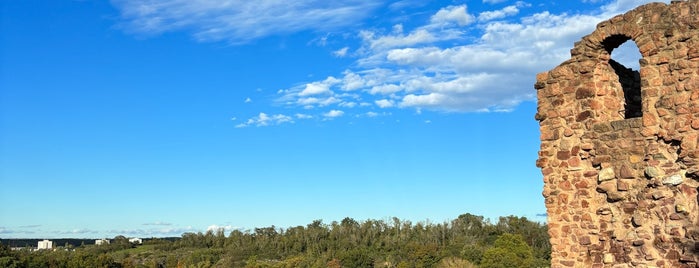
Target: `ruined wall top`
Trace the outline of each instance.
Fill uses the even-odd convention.
[[[536,84],[538,103],[536,118],[540,123],[541,147],[537,164],[544,176],[544,190],[552,248],[552,267],[696,267],[699,260],[699,133],[699,0],[647,4],[598,24],[596,30],[576,43],[571,51],[571,58],[550,71],[538,74]],[[612,51],[627,41],[635,43],[641,55],[640,70],[632,70],[611,59]]]
[[[644,58],[656,55],[663,48],[672,49],[672,42],[685,41],[696,36],[696,30],[699,26],[699,19],[697,15],[697,0],[690,1],[674,1],[669,5],[662,3],[651,3],[640,6],[624,14],[616,16],[598,24],[595,31],[576,42],[574,47],[571,51],[571,59],[563,64],[589,59],[600,58],[607,61],[612,50],[628,40],[633,40],[637,45],[641,54]],[[695,46],[690,48],[695,57],[699,50]],[[586,65],[581,67],[590,68],[594,66]]]

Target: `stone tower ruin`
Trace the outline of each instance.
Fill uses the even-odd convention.
[[[598,24],[595,31],[578,42],[571,51],[571,58],[552,70],[537,75],[538,108],[536,118],[540,122],[541,147],[536,165],[542,169],[545,183],[543,194],[545,199],[552,250],[552,267],[698,267],[699,257],[699,139],[699,0],[647,4]],[[611,59],[611,52],[626,41],[635,42],[641,55],[640,70],[631,70]]]

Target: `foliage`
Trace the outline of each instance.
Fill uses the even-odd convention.
[[[123,236],[115,237],[110,245],[88,245],[61,247],[53,251],[11,250],[0,243],[0,267],[226,267],[272,267],[276,268],[297,267],[464,267],[512,267],[549,266],[550,245],[545,225],[516,216],[502,217],[494,225],[480,215],[464,214],[449,222],[439,223],[422,222],[414,223],[396,218],[388,220],[368,220],[360,222],[350,218],[327,224],[318,219],[307,225],[284,229],[273,226],[243,230],[235,230],[226,235],[223,230],[184,234],[178,239],[149,239],[142,245],[133,245]]]
[[[522,236],[518,234],[512,234],[506,233],[499,236],[495,242],[494,246],[485,251],[481,263],[481,268],[493,268],[532,267],[535,261],[531,247],[527,245]]]
[[[466,260],[455,257],[446,257],[448,258],[443,258],[436,267],[437,268],[476,268],[478,267],[474,264]]]

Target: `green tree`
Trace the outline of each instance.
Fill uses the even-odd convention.
[[[474,244],[470,244],[472,245],[465,245],[462,249],[460,253],[461,257],[471,262],[476,264],[480,264],[483,256],[484,250],[482,246]]]
[[[342,265],[342,267],[373,267],[374,261],[371,255],[366,249],[360,248],[356,248],[344,252],[340,257],[340,262]]]
[[[496,240],[493,247],[489,248],[484,252],[480,267],[485,268],[502,268],[525,267],[532,267],[534,260],[533,253],[531,247],[526,243],[521,235],[505,233],[499,236]]]

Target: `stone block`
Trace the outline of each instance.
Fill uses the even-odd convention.
[[[608,181],[616,178],[616,176],[613,168],[604,168],[598,172],[598,181],[601,182]]]

